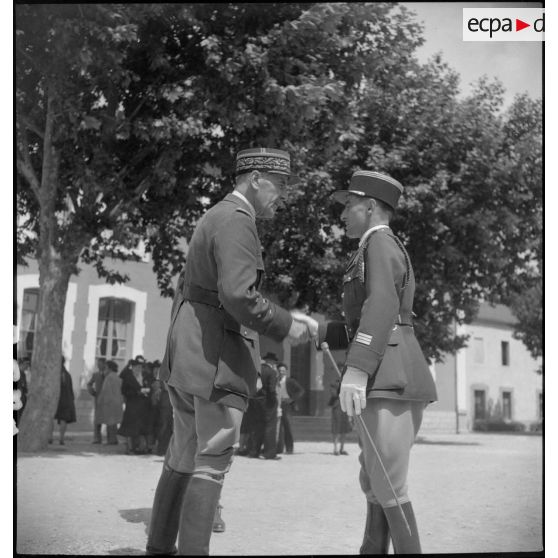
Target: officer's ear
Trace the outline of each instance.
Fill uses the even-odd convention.
[[[375,199],[369,198],[368,212],[372,214],[377,204]]]
[[[259,188],[259,184],[258,182],[261,176],[259,171],[255,170],[250,173],[249,183],[254,188],[252,189],[258,190]]]

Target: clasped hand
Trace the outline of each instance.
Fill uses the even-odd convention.
[[[293,320],[288,336],[289,341],[294,345],[300,344],[318,336],[318,322],[309,316],[299,311],[294,310],[290,312]]]
[[[360,415],[362,410],[366,407],[366,387],[368,379],[368,375],[359,369],[348,366],[341,383],[339,397],[341,408],[349,416]]]

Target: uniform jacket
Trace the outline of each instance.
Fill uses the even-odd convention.
[[[415,279],[411,263],[405,248],[388,227],[373,232],[351,259],[344,276],[343,295],[343,306],[350,343],[345,365],[363,370],[370,376],[367,386],[368,396],[433,401],[437,400],[436,389],[428,365],[415,336],[412,324],[412,310],[415,288]]]
[[[179,281],[173,307],[165,354],[159,374],[168,384],[200,397],[244,410],[247,404],[247,398],[255,393],[257,373],[260,366],[258,334],[264,334],[280,342],[286,337],[292,322],[290,314],[261,295],[258,289],[264,269],[260,242],[258,237],[253,209],[235,195],[230,194],[206,213],[199,222],[192,237],[185,266]]]

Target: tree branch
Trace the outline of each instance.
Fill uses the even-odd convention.
[[[18,115],[18,119],[23,127],[24,127],[33,132],[42,139],[44,140],[44,134],[35,124],[30,121],[25,117],[21,115]]]
[[[40,191],[39,182],[36,176],[34,171],[31,166],[18,157],[17,160],[17,165],[18,171],[22,174],[29,184],[38,201],[40,201]]]

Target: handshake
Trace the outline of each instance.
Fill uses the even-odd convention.
[[[296,345],[307,342],[308,340],[317,339],[318,333],[318,322],[309,316],[297,310],[293,310],[291,313],[293,320],[287,339],[292,345]]]

